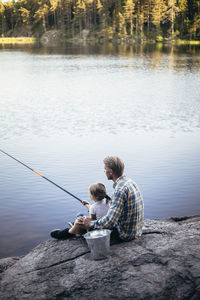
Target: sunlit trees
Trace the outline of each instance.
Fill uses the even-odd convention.
[[[165,0],[153,0],[152,11],[152,24],[155,25],[156,29],[156,33],[159,34],[161,33],[160,29],[161,23],[163,23],[166,19],[167,7],[164,1]]]
[[[0,0],[0,35],[13,31],[21,26],[29,25],[33,30],[33,32],[41,34],[47,30],[58,29],[68,37],[83,36],[83,30],[91,35],[110,39],[117,38],[138,38],[142,39],[146,37],[156,38],[159,34],[161,37],[172,38],[176,36],[181,37],[200,39],[200,0],[42,0],[38,1],[34,0],[11,0],[4,3]]]
[[[160,27],[161,23],[161,22],[165,20],[166,16],[167,7],[164,1],[162,0],[153,0],[152,11],[152,25],[153,23],[156,27]]]
[[[120,11],[114,10],[113,15],[113,21],[112,32],[113,38],[115,34],[117,36],[115,37],[121,38],[125,38],[127,36],[126,25],[125,19],[123,15]]]
[[[75,1],[73,12],[74,17],[73,21],[75,25],[75,27],[78,27],[79,31],[80,35],[81,34],[83,27],[85,23],[86,9],[85,1],[83,0],[79,0]]]
[[[54,19],[54,27],[57,28],[57,10],[60,3],[60,0],[49,0],[50,4],[50,11],[54,12],[53,13]]]
[[[168,0],[168,14],[171,25],[171,34],[172,38],[174,35],[174,31],[175,23],[176,15],[178,14],[179,10],[179,9],[176,5],[176,0]]]
[[[38,10],[36,11],[34,15],[34,19],[36,23],[42,21],[42,24],[44,32],[46,32],[47,28],[48,19],[46,18],[48,18],[49,8],[47,1],[43,1],[45,0],[38,2],[39,6]]]
[[[144,0],[144,23],[146,24],[147,34],[148,36],[150,31],[150,30],[152,23],[152,12],[153,2],[155,1],[151,0]]]
[[[132,37],[133,33],[133,16],[135,4],[133,1],[134,0],[126,0],[123,7],[124,9],[124,16],[126,23],[127,30],[131,37]]]
[[[0,1],[0,35],[4,35],[5,31],[5,16],[4,14],[5,10],[4,3],[3,5],[2,1]]]
[[[179,15],[178,25],[181,37],[184,33],[188,30],[189,26],[189,20],[187,16],[188,12],[188,0],[178,0],[178,5],[180,14]]]
[[[30,11],[28,9],[24,8],[20,8],[19,10],[21,15],[22,23],[27,24],[31,23],[30,22]]]
[[[190,34],[190,38],[196,38],[200,39],[200,1],[198,0],[193,0],[192,3],[193,4],[191,8],[190,15],[190,19],[191,25],[189,29]]]

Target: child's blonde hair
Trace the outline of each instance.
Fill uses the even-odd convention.
[[[100,183],[97,183],[90,185],[89,190],[90,194],[94,197],[96,197],[94,198],[98,201],[104,200],[102,199],[106,198],[106,202],[108,205],[108,203],[111,198],[107,195],[105,186],[103,185],[105,184]]]

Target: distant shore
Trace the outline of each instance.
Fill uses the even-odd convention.
[[[1,37],[0,40],[0,44],[33,44],[37,42],[37,39],[33,37]]]
[[[76,38],[72,39],[65,39],[63,40],[57,39],[56,42],[61,43],[69,42],[72,43],[88,43],[88,44],[92,42],[93,43],[95,42],[96,44],[104,42],[111,42],[119,44],[128,44],[130,45],[139,43],[146,44],[157,44],[155,43],[163,44],[184,45],[200,45],[200,41],[196,40],[181,40],[181,39],[166,41],[146,40],[145,41],[141,40],[137,41],[133,40],[120,40],[116,41],[104,40],[99,41],[95,40],[87,39]],[[38,39],[34,37],[0,37],[0,45],[13,44],[35,44],[41,41],[43,39]],[[51,40],[49,43],[47,43],[50,47],[51,45]],[[54,43],[52,44],[55,44],[55,40]]]

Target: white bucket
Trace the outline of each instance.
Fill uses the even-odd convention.
[[[91,231],[85,234],[84,235],[85,240],[86,239],[88,246],[91,252],[91,255],[94,260],[98,260],[107,258],[109,254],[110,248],[110,238],[111,230],[105,229],[101,229],[103,230],[97,230]]]

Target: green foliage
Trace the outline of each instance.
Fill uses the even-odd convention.
[[[25,8],[22,7],[19,9],[20,15],[21,13],[22,23],[29,24],[30,22],[30,11]]]
[[[157,35],[156,38],[156,42],[163,42],[163,36],[159,35]]]
[[[38,1],[34,0],[15,0],[4,2],[0,1],[0,35],[6,35],[6,31],[13,31],[21,26],[30,25],[36,33],[39,27],[43,32],[52,28],[61,30],[68,37],[82,36],[83,30],[89,31],[89,36],[102,37],[108,39],[112,39],[116,37],[121,39],[138,37],[136,38],[154,37],[155,40],[162,41],[167,38],[173,39],[178,36],[182,38],[200,39],[200,0],[102,0],[42,0]]]
[[[160,27],[162,22],[163,23],[164,23],[166,19],[167,7],[164,1],[162,0],[155,0],[153,1],[152,12],[152,25],[153,23],[156,27]]]
[[[126,0],[124,5],[123,7],[124,11],[123,15],[124,15],[126,30],[126,33],[128,30],[131,37],[133,34],[133,15],[135,6],[135,2],[134,4],[133,0]]]
[[[112,27],[107,27],[105,31],[105,39],[108,40],[112,40],[114,36],[114,35]]]

